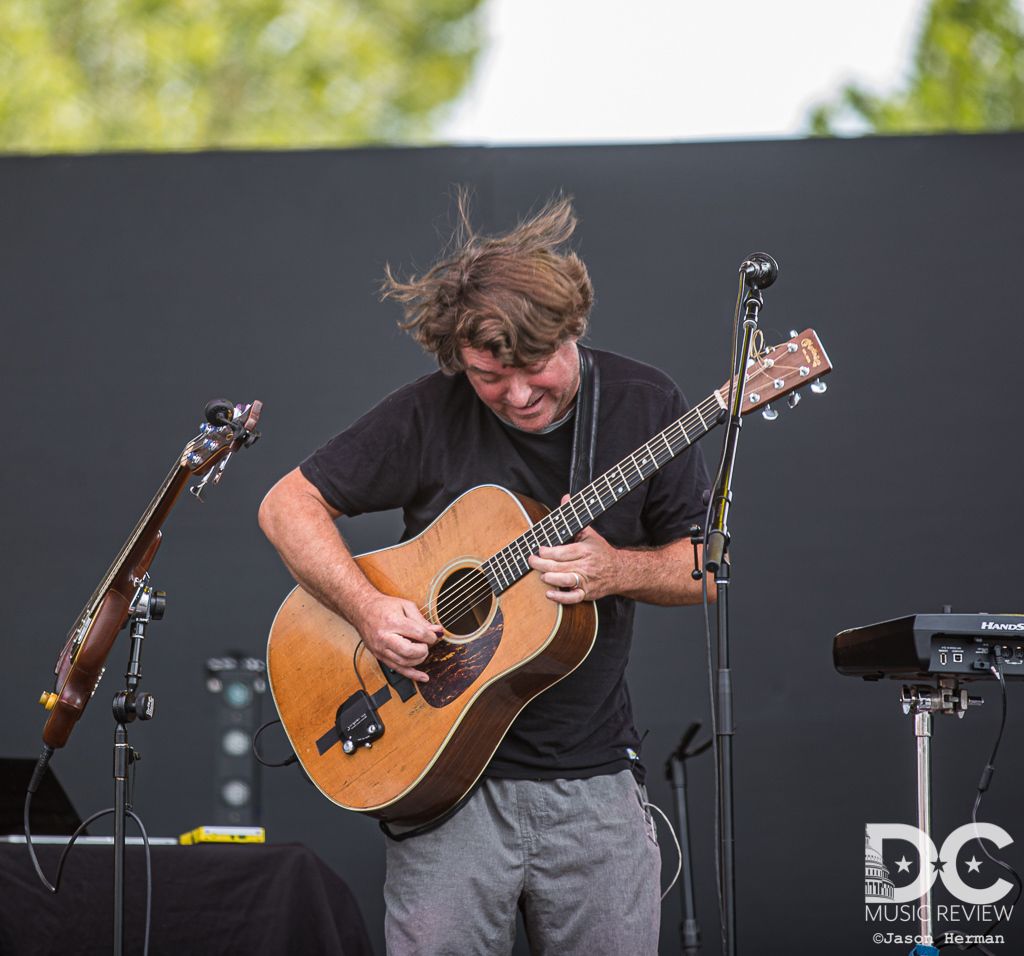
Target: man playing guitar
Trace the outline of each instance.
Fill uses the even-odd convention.
[[[549,600],[565,605],[596,600],[600,623],[594,647],[580,665],[521,710],[468,800],[439,826],[401,841],[387,840],[387,951],[395,956],[511,952],[519,908],[535,953],[655,954],[658,940],[660,856],[643,786],[644,771],[625,677],[636,600],[669,606],[699,602],[688,528],[703,517],[709,482],[699,449],[692,446],[565,545],[541,548],[528,562],[546,585]],[[459,197],[461,227],[454,249],[423,275],[403,282],[388,272],[384,295],[404,305],[405,327],[441,368],[391,394],[275,484],[260,507],[261,526],[302,588],[357,628],[368,651],[383,664],[419,683],[429,679],[420,666],[444,631],[411,601],[377,591],[354,561],[334,522],[340,517],[401,507],[405,521],[403,541],[421,533],[459,494],[491,482],[555,508],[568,492],[583,346],[593,295],[585,265],[565,246],[577,223],[569,200],[556,200],[509,232],[494,237],[474,233],[465,198]],[[687,411],[686,400],[666,374],[614,353],[589,349],[598,383],[595,471],[604,470]]]

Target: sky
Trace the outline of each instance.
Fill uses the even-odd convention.
[[[484,0],[483,13],[487,40],[470,85],[438,132],[443,142],[505,144],[699,140],[798,136],[806,132],[809,109],[853,80],[881,93],[898,87],[909,64],[927,0],[716,0]]]

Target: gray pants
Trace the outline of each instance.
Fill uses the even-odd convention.
[[[399,842],[387,840],[386,935],[388,956],[508,956],[514,944],[517,906],[522,910],[532,952],[541,956],[624,956],[653,956],[657,953],[660,918],[660,855],[650,814],[642,805],[644,796],[629,770],[582,780],[485,780],[465,806],[437,830]]]

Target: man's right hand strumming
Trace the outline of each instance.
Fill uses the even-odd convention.
[[[414,602],[376,592],[376,597],[369,597],[352,610],[352,623],[357,627],[366,646],[377,660],[410,679],[423,682],[428,680],[427,674],[413,667],[425,660],[429,649],[443,633],[443,628],[426,620]]]
[[[334,522],[341,515],[296,468],[279,481],[266,496],[260,508],[260,525],[298,583],[324,605],[342,616],[356,627],[366,646],[379,661],[412,680],[428,681],[428,675],[413,666],[425,661],[429,648],[443,632],[441,626],[428,622],[413,602],[383,594],[372,586],[353,559]]]

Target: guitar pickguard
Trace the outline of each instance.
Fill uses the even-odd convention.
[[[425,661],[417,666],[428,674],[429,682],[417,684],[417,688],[426,702],[432,707],[441,708],[458,698],[475,680],[491,660],[501,639],[504,624],[502,610],[498,608],[487,628],[476,639],[463,643],[453,643],[443,640],[434,645]]]

